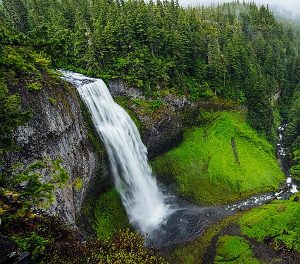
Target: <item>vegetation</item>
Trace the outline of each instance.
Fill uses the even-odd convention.
[[[144,247],[142,237],[128,230],[116,233],[110,240],[104,240],[88,241],[84,243],[80,242],[65,226],[60,226],[55,229],[54,243],[47,249],[42,258],[39,259],[41,263],[47,263],[51,264],[57,263],[61,264],[74,263],[99,263],[103,264],[124,263],[145,263],[149,264],[166,263],[157,253],[156,251]]]
[[[267,263],[276,263],[278,261],[285,261],[284,258],[293,251],[299,252],[299,212],[300,208],[299,203],[299,195],[294,195],[288,200],[276,200],[270,203],[250,210],[246,212],[240,212],[212,225],[196,240],[180,246],[173,251],[168,257],[169,263],[187,263],[185,264],[199,263],[199,259],[203,261],[207,257],[206,253],[216,248],[216,256],[208,256],[214,258],[214,263],[266,263],[264,257],[267,252],[262,252],[265,250],[272,252]],[[229,231],[229,234],[225,234],[228,227],[234,227],[234,231]],[[259,244],[266,244],[270,246],[260,248]],[[259,253],[257,259],[252,256]],[[292,263],[298,262],[297,257]]]
[[[24,35],[11,29],[1,21],[0,28],[1,40],[8,43],[0,43],[0,161],[0,230],[1,236],[16,244],[19,252],[28,251],[35,263],[164,263],[163,259],[153,250],[145,248],[141,237],[131,231],[115,231],[127,226],[127,219],[118,196],[114,190],[99,198],[97,205],[101,206],[96,215],[95,223],[105,226],[97,226],[99,236],[103,240],[82,241],[80,235],[70,228],[66,226],[58,219],[45,214],[42,209],[48,207],[54,200],[54,191],[58,188],[62,188],[68,179],[68,175],[61,165],[61,160],[53,161],[49,159],[40,160],[26,166],[22,164],[9,165],[4,156],[19,149],[12,134],[17,127],[26,123],[35,114],[29,109],[24,109],[21,104],[21,96],[13,91],[17,85],[21,94],[28,92],[35,93],[46,87],[51,86],[54,90],[58,75],[47,68],[49,61],[43,58],[43,55],[33,51],[32,47],[19,45],[24,39]],[[93,131],[92,125],[88,122],[89,136],[97,151],[102,153],[103,149],[99,139]],[[77,191],[82,188],[82,178],[76,178],[72,184]],[[56,105],[56,98],[47,98],[51,104]],[[100,213],[103,207],[107,207],[106,212]],[[10,261],[17,261],[18,252],[15,259],[11,258]],[[108,202],[112,207],[107,208]],[[86,116],[88,111],[83,111]],[[114,212],[110,211],[114,207]]]
[[[119,196],[115,188],[105,193],[100,196],[97,201],[94,208],[94,214],[93,228],[95,229],[97,236],[102,239],[106,239],[114,234],[121,229],[125,229],[129,227],[128,219]]]
[[[183,141],[180,146],[157,158],[152,162],[155,172],[159,175],[171,177],[176,183],[176,189],[183,195],[200,204],[223,204],[238,199],[240,199],[250,194],[269,191],[277,189],[284,177],[274,157],[274,149],[265,139],[257,134],[246,122],[243,113],[233,112],[200,112],[200,123],[205,125],[202,127],[195,127],[186,131]]]
[[[288,124],[285,134],[285,138],[287,146],[288,146],[291,160],[291,173],[294,178],[299,181],[300,181],[300,117],[299,119],[300,113],[300,88],[298,85],[295,91],[292,98],[292,102],[290,104],[286,115]]]
[[[275,201],[270,204],[261,206],[261,207],[253,209],[249,212],[243,215],[239,221],[241,227],[242,233],[251,238],[254,238],[261,242],[269,242],[278,250],[284,246],[285,247],[300,252],[300,222],[299,224],[300,209],[299,196],[293,196],[290,200],[284,201]]]
[[[212,7],[183,8],[175,1],[150,1],[146,3],[142,0],[117,1],[95,0],[91,1],[75,0],[2,0],[0,4],[0,209],[0,232],[14,241],[20,249],[30,251],[38,263],[165,263],[154,251],[144,248],[142,238],[129,231],[115,231],[129,226],[123,208],[115,189],[103,194],[95,204],[93,226],[100,240],[82,242],[74,232],[54,218],[41,216],[33,208],[49,205],[53,200],[53,191],[67,180],[67,176],[59,161],[41,160],[27,166],[20,164],[13,166],[5,162],[4,156],[17,149],[13,136],[14,128],[26,123],[34,113],[29,109],[22,109],[20,96],[12,88],[16,83],[26,91],[34,95],[44,88],[45,81],[43,77],[46,72],[51,80],[59,77],[47,67],[70,69],[107,79],[122,79],[144,92],[146,98],[127,101],[119,98],[120,103],[139,115],[158,115],[165,106],[160,96],[175,93],[195,101],[221,98],[248,111],[242,112],[201,112],[197,120],[198,126],[186,131],[184,143],[155,160],[153,164],[157,173],[175,179],[178,192],[199,203],[218,204],[236,200],[253,193],[275,190],[283,177],[273,156],[274,148],[264,139],[274,140],[280,114],[288,123],[286,134],[287,145],[291,154],[291,172],[294,178],[300,180],[300,76],[299,31],[290,24],[276,20],[269,8],[252,4],[229,3]],[[238,222],[244,235],[261,241],[270,242],[278,249],[282,247],[299,251],[299,203],[296,196],[295,201],[278,201],[247,212]],[[256,263],[245,239],[233,236],[222,236],[218,242],[216,263],[232,261]],[[184,263],[195,263],[203,252],[192,246],[178,249],[172,256]],[[89,137],[98,153],[103,153],[103,148],[89,120]],[[215,232],[211,232],[200,239],[202,244],[207,245]],[[83,187],[81,177],[72,182],[77,192]],[[50,96],[49,101],[54,107],[58,102]],[[134,118],[137,125],[142,128],[141,120]],[[50,177],[45,182],[45,173]]]
[[[299,43],[298,32],[288,23],[277,21],[270,10],[264,6],[259,8],[254,4],[229,3],[212,7],[183,8],[175,1],[159,1],[146,3],[142,0],[124,1],[109,1],[103,0],[89,1],[75,0],[71,1],[19,0],[4,0],[0,6],[0,15],[3,21],[18,32],[18,37],[12,37],[5,30],[1,31],[1,38],[7,50],[12,46],[6,44],[23,45],[30,45],[39,51],[44,51],[51,59],[53,66],[67,68],[99,76],[105,79],[121,78],[141,89],[148,95],[165,90],[188,95],[195,100],[215,94],[228,99],[232,99],[248,107],[248,120],[252,126],[268,135],[269,139],[274,137],[274,126],[273,108],[275,95],[281,91],[283,100],[290,97],[299,78],[298,66],[300,59],[298,52]],[[18,63],[18,58],[14,56],[8,60],[13,59],[14,63]],[[25,64],[24,70],[31,70]]]
[[[215,258],[215,262],[213,263],[228,263],[235,264],[233,263],[257,264],[262,263],[255,258],[254,259],[253,253],[247,241],[244,239],[240,237],[236,236],[229,236],[225,235],[227,236],[222,236],[218,239],[216,256]]]
[[[186,264],[199,263],[199,260],[203,262],[205,255],[208,251],[211,245],[213,238],[224,228],[231,224],[236,222],[240,215],[240,213],[238,213],[225,219],[219,222],[213,224],[209,226],[207,230],[200,236],[195,240],[185,244],[179,246],[173,251],[169,254],[167,260],[171,263],[179,264],[184,263]]]
[[[42,84],[37,82],[33,82],[35,83],[28,83],[26,86],[27,90],[32,91],[36,91],[41,90],[42,86]]]
[[[2,234],[7,236],[17,243],[21,250],[31,251],[33,257],[35,257],[43,252],[48,242],[48,240],[34,232],[30,232],[26,230],[26,227],[31,225],[31,224],[38,216],[32,209],[34,208],[39,209],[47,207],[54,199],[54,193],[55,188],[60,187],[68,180],[68,176],[66,172],[61,166],[59,161],[44,160],[36,162],[26,167],[22,166],[15,167],[11,170],[7,170],[3,173],[1,173],[0,202],[0,218],[1,222],[0,231]],[[49,180],[45,182],[45,175],[48,175]],[[25,230],[23,229],[25,225]]]

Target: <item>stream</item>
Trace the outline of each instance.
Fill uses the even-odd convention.
[[[170,204],[174,204],[178,203],[174,210],[173,214],[162,223],[159,229],[153,231],[153,233],[149,235],[147,240],[148,244],[157,247],[162,250],[169,250],[175,247],[179,244],[194,240],[199,236],[212,224],[229,216],[234,214],[238,211],[243,211],[269,202],[275,199],[287,199],[299,190],[297,186],[293,181],[289,169],[289,159],[284,146],[284,131],[288,124],[282,124],[278,129],[278,141],[276,151],[278,161],[286,177],[286,181],[280,188],[278,192],[269,193],[251,196],[251,197],[240,201],[236,203],[225,206],[220,206],[204,207],[192,205],[183,201],[177,202],[180,200],[174,196]]]

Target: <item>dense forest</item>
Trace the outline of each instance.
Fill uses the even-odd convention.
[[[257,129],[267,134],[269,138],[273,138],[274,104],[280,92],[282,100],[291,96],[295,87],[299,80],[299,43],[298,32],[290,25],[277,21],[270,10],[263,6],[259,8],[254,4],[226,4],[212,8],[183,8],[175,1],[154,2],[134,1],[16,1],[7,0],[2,3],[0,12],[3,23],[17,31],[17,35],[13,37],[2,30],[1,37],[3,44],[30,45],[50,58],[53,67],[66,68],[84,72],[107,79],[121,78],[147,92],[149,96],[168,90],[181,94],[187,94],[195,100],[215,94],[247,106],[249,122]]]
[[[81,245],[66,226],[55,227],[55,234],[49,235],[52,220],[32,220],[31,208],[39,204],[51,201],[54,189],[66,182],[67,176],[59,161],[45,160],[33,164],[27,168],[20,166],[16,168],[10,164],[6,164],[3,159],[9,152],[17,150],[13,135],[15,129],[29,120],[33,114],[30,110],[21,109],[20,95],[8,88],[23,78],[27,90],[36,91],[41,90],[44,76],[58,78],[53,69],[67,69],[108,80],[120,79],[143,92],[147,98],[159,103],[160,96],[168,94],[182,95],[195,102],[221,98],[247,112],[247,122],[272,144],[276,141],[278,125],[282,122],[288,123],[286,134],[286,143],[289,149],[291,160],[291,174],[300,181],[300,28],[292,23],[284,20],[276,19],[268,7],[236,2],[208,7],[181,7],[177,1],[109,0],[2,0],[0,5],[0,186],[0,222],[5,221],[4,233],[16,232],[15,225],[19,227],[17,233],[23,232],[19,226],[28,221],[44,230],[46,239],[39,236],[33,231],[28,239],[16,238],[17,243],[26,250],[34,252],[38,259],[48,243],[61,239],[60,232],[70,241],[70,247],[65,248],[83,262],[92,255],[91,261],[114,263],[135,258],[137,264],[142,258],[145,263],[164,263],[163,259],[150,249],[144,249],[141,237],[128,231],[119,233],[110,240]],[[54,263],[64,255],[60,248],[53,247],[43,256],[45,263]],[[49,183],[43,182],[39,169],[48,170],[52,177]],[[57,253],[57,259],[50,260],[53,252]],[[108,253],[112,256],[110,260],[103,260]],[[136,246],[130,249],[131,241],[136,241]],[[118,250],[123,250],[123,256],[118,256]],[[72,261],[65,256],[64,262]]]

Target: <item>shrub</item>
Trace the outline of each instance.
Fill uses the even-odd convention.
[[[32,82],[34,83],[30,83],[26,84],[26,89],[29,91],[37,91],[42,89],[42,84],[38,82]]]
[[[27,251],[32,253],[33,258],[35,258],[42,253],[45,249],[45,248],[49,243],[49,241],[41,236],[34,232],[31,233],[24,237],[14,237],[14,239],[13,239],[22,251]]]

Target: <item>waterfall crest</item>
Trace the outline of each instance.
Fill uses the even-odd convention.
[[[121,197],[131,223],[137,227],[144,234],[150,232],[159,226],[168,213],[168,208],[164,201],[164,197],[162,193],[159,189],[156,181],[152,174],[152,170],[148,163],[147,154],[147,150],[144,144],[142,143],[138,129],[125,110],[116,103],[114,101],[105,83],[100,79],[89,78],[83,75],[71,72],[63,71],[64,79],[72,83],[76,86],[81,97],[87,106],[91,114],[94,125],[99,135],[103,141],[108,154],[114,179],[115,185]]]

